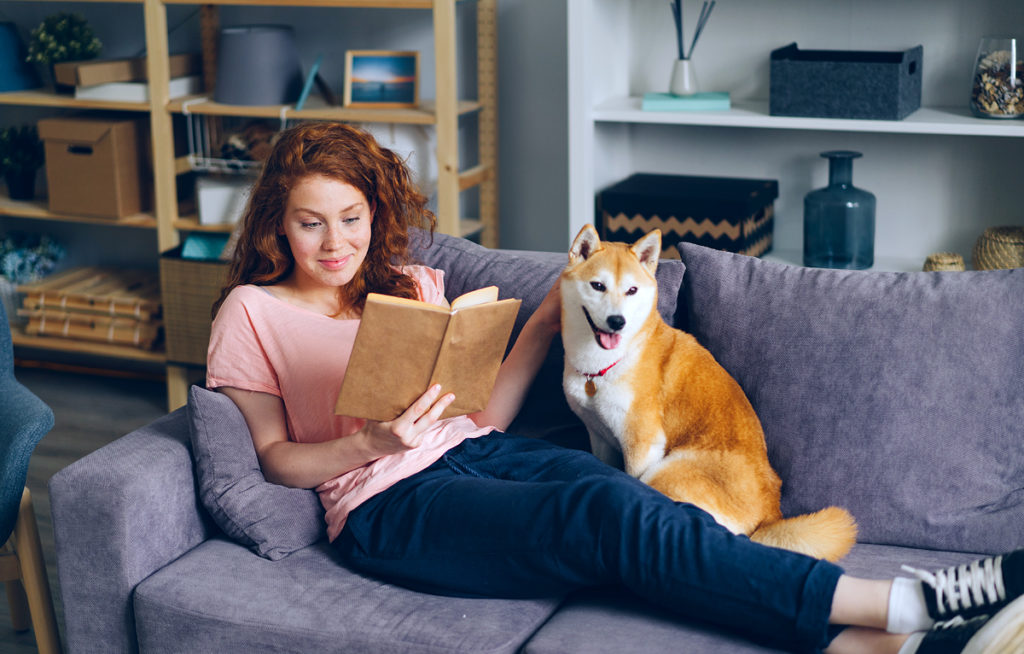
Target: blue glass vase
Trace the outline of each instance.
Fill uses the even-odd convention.
[[[20,39],[14,23],[8,22],[0,22],[0,92],[15,91],[35,88],[41,85],[33,67],[25,62],[25,49]]]
[[[859,152],[847,151],[824,151],[821,156],[829,159],[829,183],[827,187],[809,192],[804,198],[804,265],[812,267],[846,269],[867,269],[873,265],[876,199],[872,193],[852,186],[853,159],[863,156]]]

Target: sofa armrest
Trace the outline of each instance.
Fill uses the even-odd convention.
[[[59,471],[49,482],[57,565],[68,646],[70,652],[132,652],[138,650],[131,597],[136,584],[207,539],[212,531],[198,500],[189,443],[188,421],[182,408],[109,444]]]

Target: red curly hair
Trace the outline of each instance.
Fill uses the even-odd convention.
[[[395,266],[411,262],[408,250],[410,227],[420,227],[434,231],[437,217],[426,208],[427,198],[417,190],[403,161],[393,152],[380,146],[370,134],[351,126],[338,123],[306,122],[285,130],[279,138],[251,192],[249,201],[240,221],[239,235],[228,273],[227,283],[213,307],[214,315],[234,286],[246,284],[269,285],[281,281],[291,273],[295,264],[288,242],[282,233],[282,222],[289,192],[298,181],[310,175],[321,175],[344,182],[358,189],[368,201],[373,214],[370,245],[365,259],[353,279],[339,289],[341,306],[361,313],[368,293],[373,292],[414,299],[418,297],[418,286],[414,279],[400,272]]]

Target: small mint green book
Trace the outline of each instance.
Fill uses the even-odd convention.
[[[228,233],[218,234],[191,234],[185,239],[181,255],[182,259],[205,260],[217,260],[226,246],[230,236]]]
[[[702,92],[687,96],[678,96],[668,93],[656,93],[652,92],[644,94],[642,101],[642,110],[647,111],[723,111],[731,109],[730,97],[728,92]]]

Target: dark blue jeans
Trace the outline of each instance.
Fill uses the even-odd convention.
[[[756,544],[719,526],[708,514],[692,505],[677,503],[622,472],[605,465],[589,454],[538,441],[496,433],[464,442],[427,469],[392,486],[354,510],[334,544],[349,566],[367,574],[423,592],[445,595],[521,598],[555,596],[586,587],[619,584],[683,617],[712,622],[759,641],[794,650],[818,650],[830,641],[827,620],[840,568],[824,561]]]

